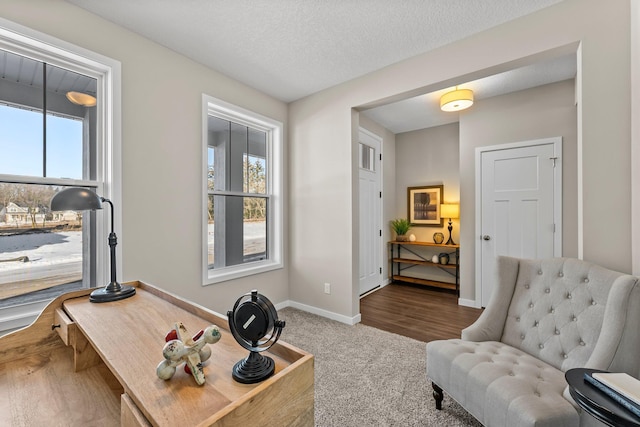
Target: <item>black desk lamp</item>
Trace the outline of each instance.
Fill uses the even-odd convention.
[[[52,211],[56,211],[73,210],[74,211],[102,209],[102,203],[108,203],[111,208],[111,231],[108,237],[108,242],[110,249],[110,265],[111,281],[106,287],[94,290],[90,296],[90,302],[109,302],[124,299],[134,295],[136,292],[134,287],[118,283],[116,279],[116,253],[117,237],[114,231],[114,211],[112,202],[108,199],[99,196],[94,192],[85,188],[73,187],[62,190],[55,194],[51,201],[50,207]]]
[[[440,204],[441,210],[440,214],[442,218],[449,218],[448,224],[449,238],[445,245],[456,245],[452,238],[452,219],[456,219],[459,218],[459,204]]]

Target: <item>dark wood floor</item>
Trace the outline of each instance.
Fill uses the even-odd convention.
[[[363,324],[425,342],[441,339],[460,338],[460,331],[475,321],[483,310],[457,305],[458,298],[455,294],[432,289],[417,285],[392,283],[364,297],[360,301],[361,322]]]

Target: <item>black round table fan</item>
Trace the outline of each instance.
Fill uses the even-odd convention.
[[[235,380],[241,383],[250,384],[259,382],[274,374],[275,364],[272,358],[259,353],[269,349],[278,339],[285,325],[284,321],[278,320],[277,311],[269,299],[254,290],[242,296],[237,300],[232,310],[227,313],[228,317],[229,327],[235,339],[241,346],[250,351],[249,355],[235,364],[232,370],[232,375]]]

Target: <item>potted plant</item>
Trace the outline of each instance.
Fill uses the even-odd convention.
[[[409,238],[406,234],[411,227],[409,220],[402,218],[398,219],[395,219],[390,222],[393,229],[396,234],[396,241],[408,241]]]

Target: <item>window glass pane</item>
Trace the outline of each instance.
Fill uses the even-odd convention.
[[[2,75],[0,82],[0,173],[18,175],[43,176],[43,77],[44,63],[0,49],[0,68]]]
[[[226,190],[238,192],[247,192],[247,187],[245,178],[246,158],[248,139],[248,127],[231,122],[231,133],[230,153],[226,164],[228,173],[229,185]]]
[[[43,176],[43,136],[42,113],[6,105],[0,105],[0,173],[5,174],[33,176]]]
[[[47,115],[47,177],[79,179],[83,179],[83,124],[80,120]]]
[[[47,113],[46,144],[46,176],[56,178],[89,179],[96,178],[89,175],[89,163],[93,163],[95,155],[91,142],[96,140],[96,127],[97,79],[79,74],[72,71],[46,64],[46,109]]]
[[[225,190],[225,159],[229,144],[230,138],[230,122],[213,116],[208,116],[208,140],[207,144],[208,148],[208,190]]]
[[[9,52],[0,49],[0,69],[3,75],[0,84],[0,173],[25,176],[82,179],[93,179],[90,166],[95,163],[95,159],[96,119],[95,109],[97,85],[96,79]],[[90,97],[89,101],[73,98],[75,102],[67,97],[70,92]],[[46,112],[46,128],[43,120],[43,112]]]
[[[52,186],[0,183],[0,307],[51,298],[63,292],[82,287],[83,269],[83,254],[88,252],[90,242],[90,233],[85,233],[83,242],[83,229],[89,229],[90,214],[71,212],[50,212],[49,207],[50,201],[57,190]],[[87,250],[83,250],[83,244],[87,246]]]
[[[207,149],[207,190],[215,190],[215,169],[214,164],[215,156],[215,152],[214,148],[209,146]]]
[[[266,194],[266,175],[267,177],[266,162],[267,134],[266,132],[248,128],[248,152],[246,160],[246,167],[247,193]]]
[[[244,204],[245,211],[244,222],[243,250],[244,258],[244,262],[249,262],[267,259],[267,203],[268,199],[264,198],[260,198],[244,197]]]
[[[248,188],[248,193],[267,194],[266,165],[265,157],[247,156],[246,169]]]
[[[260,197],[242,197],[236,196],[210,195],[208,206],[208,260],[209,268],[220,268],[267,259],[267,199]]]
[[[359,143],[359,168],[374,171],[375,169],[375,149],[365,144]]]

